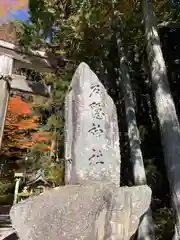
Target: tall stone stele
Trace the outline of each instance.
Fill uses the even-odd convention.
[[[65,144],[66,148],[66,186],[47,191],[41,195],[30,198],[26,201],[13,206],[10,213],[12,221],[12,224],[21,240],[110,240],[128,240],[135,234],[142,215],[148,210],[151,199],[151,191],[148,186],[128,187],[120,187],[120,161],[119,138],[116,109],[114,103],[97,77],[85,63],[81,63],[78,68],[73,78],[66,100],[66,140]]]
[[[119,133],[117,119],[116,108],[114,103],[110,96],[108,95],[106,90],[93,71],[89,67],[86,63],[81,63],[74,74],[66,99],[65,106],[66,117],[65,134],[66,137],[65,142],[65,149],[66,171],[65,178],[66,184],[73,183],[79,183],[84,180],[91,180],[108,181],[112,182],[116,185],[120,186],[120,158],[119,137]]]

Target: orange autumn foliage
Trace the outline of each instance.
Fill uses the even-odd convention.
[[[29,119],[25,119],[20,121],[16,123],[16,125],[19,130],[34,129],[38,126],[37,125],[36,119],[31,118]]]
[[[8,110],[12,113],[16,114],[17,115],[21,115],[25,114],[26,115],[30,115],[32,114],[32,110],[30,104],[23,101],[21,97],[19,96],[15,96],[10,98],[8,106]]]
[[[32,140],[36,142],[42,142],[51,141],[52,139],[51,135],[50,137],[48,133],[42,132],[37,132],[39,133],[35,132],[37,133],[32,133],[31,137],[32,135]]]
[[[46,151],[50,151],[51,149],[51,147],[47,145],[43,145],[39,148],[42,150]]]
[[[31,104],[24,101],[18,96],[13,96],[15,97],[11,97],[8,106],[8,111],[7,113],[5,126],[3,139],[2,146],[1,154],[12,155],[18,155],[23,149],[27,149],[32,147],[36,142],[40,143],[41,142],[47,142],[47,143],[51,141],[51,138],[48,133],[34,132],[38,130],[39,117],[37,116],[33,116],[33,113],[31,108]],[[49,150],[49,146],[42,146],[42,150]]]

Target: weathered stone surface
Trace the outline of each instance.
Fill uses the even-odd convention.
[[[31,198],[26,201],[13,206],[10,213],[13,227],[15,228],[21,240],[81,240],[106,240],[110,239],[115,240],[128,240],[135,232],[138,226],[140,217],[147,211],[151,200],[151,191],[148,186],[130,187],[125,187],[119,188],[113,184],[93,182],[89,183],[85,183],[82,185],[71,185],[51,190],[46,192],[41,195]]]
[[[10,214],[13,226],[16,230],[21,240],[108,240],[129,240],[137,229],[140,218],[148,209],[151,201],[151,191],[148,186],[130,187],[125,187],[119,188],[120,180],[120,162],[119,135],[115,105],[96,76],[85,63],[81,63],[74,76],[66,100],[66,124],[65,128],[66,132],[65,155],[66,161],[66,183],[75,184],[50,190],[38,196],[30,198],[26,201],[13,206]]]
[[[95,74],[86,63],[81,63],[75,73],[72,80],[71,86],[66,98],[66,122],[65,131],[66,135],[65,148],[66,170],[66,175],[65,179],[66,183],[79,183],[84,180],[100,180],[113,182],[114,184],[119,185],[120,183],[120,161],[119,138],[119,133],[117,121],[116,108],[112,100]]]

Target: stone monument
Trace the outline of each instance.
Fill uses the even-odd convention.
[[[119,135],[115,105],[103,86],[87,64],[81,62],[73,78],[66,100],[66,124],[65,128],[66,136],[65,147],[66,169],[66,185],[45,192],[41,195],[30,198],[24,202],[16,204],[12,207],[10,215],[12,220],[12,224],[21,240],[109,240],[129,240],[135,233],[137,229],[141,218],[148,209],[151,201],[151,190],[147,185],[135,187],[120,187],[120,162]]]
[[[119,137],[119,133],[117,119],[116,108],[114,103],[104,87],[95,74],[86,63],[81,63],[74,74],[70,88],[66,98],[65,107],[66,126],[65,127],[66,138],[65,143],[65,149],[66,171],[65,178],[66,184],[71,183],[79,183],[84,180],[90,180],[109,181],[119,186],[120,182],[120,158]]]

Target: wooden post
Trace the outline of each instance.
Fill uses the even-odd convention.
[[[19,186],[20,184],[21,178],[17,178],[16,181],[15,187],[14,198],[13,204],[16,204],[17,203],[17,199],[19,190]]]
[[[24,177],[24,174],[22,173],[15,173],[14,177],[15,177],[16,184],[15,185],[14,195],[14,199],[13,204],[16,204],[18,199],[19,186],[20,186],[21,179],[25,178]]]
[[[0,147],[1,149],[3,134],[4,128],[6,115],[7,111],[9,97],[9,93],[10,91],[8,82],[3,78],[1,79],[0,80]],[[0,75],[3,77],[7,76],[11,76],[13,67],[13,59],[7,56],[3,55],[1,55],[0,58]]]

